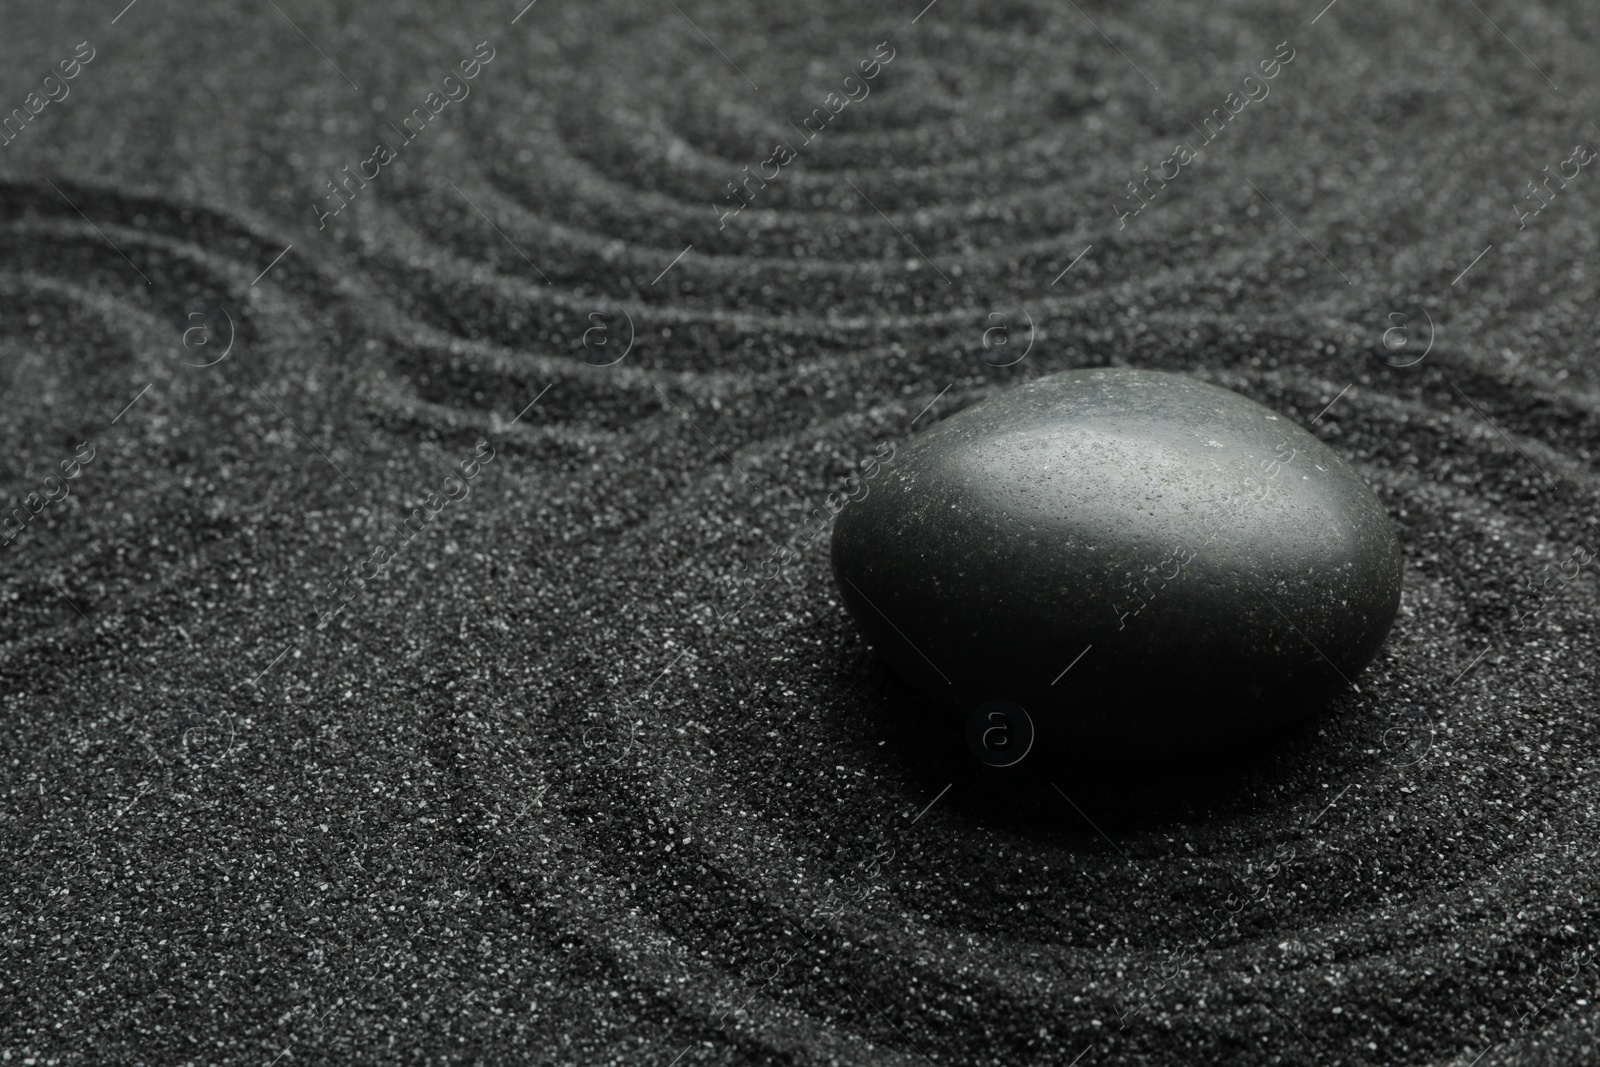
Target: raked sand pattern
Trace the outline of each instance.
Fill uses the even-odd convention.
[[[14,1063],[1057,1064],[1567,1064],[1594,1058],[1600,914],[1595,455],[1600,452],[1593,332],[1600,191],[1575,149],[1596,137],[1595,23],[1578,3],[1515,6],[968,2],[779,5],[598,3],[176,6],[144,0],[0,16],[0,106],[25,110],[0,152],[0,501],[11,520],[0,548],[1,1053]],[[1402,614],[1379,661],[1320,718],[1219,773],[1109,780],[991,771],[943,740],[916,741],[917,702],[877,664],[842,611],[827,569],[826,498],[862,484],[860,462],[978,398],[1057,369],[1115,364],[1179,371],[1237,390],[1305,424],[1358,467],[1389,508],[1407,550]],[[60,80],[81,41],[95,57]]]

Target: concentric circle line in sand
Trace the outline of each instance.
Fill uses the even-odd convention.
[[[1473,659],[1449,684],[1452,686],[1468,673],[1483,657],[1493,646],[1492,642],[1482,650]]]
[[[1327,4],[1318,15],[1311,20],[1311,25],[1315,25],[1317,21],[1330,10],[1339,0],[1330,0],[1330,3]]]
[[[47,579],[47,584],[81,616],[95,631],[99,635],[110,642],[142,679],[148,681],[148,677],[137,666],[127,654],[116,642],[111,640],[101,629],[98,624],[89,618],[67,595],[61,588],[57,587],[53,579]]]
[[[1285,1014],[1274,1004],[1263,995],[1262,997],[1263,1003],[1277,1015],[1291,1026],[1306,1042],[1312,1046],[1319,1060],[1327,1058],[1322,1051],[1319,1045],[1306,1034],[1303,1029]]]
[[[150,787],[150,783],[146,781],[135,796],[124,808],[120,810],[112,820],[110,825],[114,826],[120,819],[124,815],[134,807]]]
[[[862,198],[866,202],[916,251],[919,256],[949,284],[954,285],[951,281],[890,218],[846,176],[845,180]]]
[[[250,283],[250,287],[254,287],[272,268],[293,246],[292,243],[284,248]]]
[[[314,50],[354,88],[360,91],[360,87],[343,72],[311,39],[307,34],[284,13],[273,0],[266,1],[299,33]]]
[[[1351,388],[1354,383],[1348,384],[1326,406],[1311,422],[1313,425],[1321,419],[1345,394]]]
[[[675,665],[678,660],[690,650],[690,646],[686,642],[684,646],[680,651],[646,686],[639,694],[639,698],[642,700],[652,687]]]
[[[754,88],[759,92],[761,88],[749,78],[740,67],[731,60],[689,17],[673,0],[668,0],[668,2],[714,50]]]
[[[285,647],[271,663],[248,682],[252,687],[256,687],[261,678],[275,667],[288,653],[295,646],[293,642]]]
[[[538,266],[508,237],[500,229],[490,218],[447,177],[443,179],[495,230],[509,246],[513,248],[548,284],[552,284],[550,280]]]
[[[1536,463],[1528,456],[1526,452],[1490,419],[1480,406],[1463,392],[1447,374],[1446,379],[1455,390],[1484,420],[1495,431],[1523,457],[1552,487],[1556,487],[1555,481]]]
[[[1050,784],[1099,835],[1110,845],[1133,871],[1142,888],[1149,880],[1149,876],[1141,871],[1118,845],[1063,791],[1057,783],[1051,780]],[[1200,931],[1195,927],[1192,921],[1185,919],[1185,923],[1193,934],[1198,935]],[[1202,938],[1202,942],[1210,940]]]
[[[662,279],[667,272],[693,248],[692,242],[670,262],[656,277],[649,285],[653,286]]]
[[[1050,284],[1053,286],[1094,247],[1091,243],[1071,261],[1066,268],[1055,277]]]
[[[1067,1],[1115,51],[1120,55],[1148,82],[1160,93],[1160,87],[1128,57],[1082,10],[1074,0]]]
[[[1526,54],[1489,18],[1473,0],[1466,0],[1510,46],[1559,94],[1562,92]]]
[[[152,285],[150,280],[121,250],[115,243],[110,240],[98,226],[49,179],[44,179],[84,220],[110,246],[145,280],[147,285]]]
[[[730,456],[704,433],[683,410],[677,405],[657,386],[652,383],[652,386],[663,399],[678,412],[691,427],[726,460],[734,470],[741,474],[747,484],[751,481],[750,476],[734,462]]]
[[[542,397],[555,383],[552,381],[536,395],[534,399],[508,424],[508,428],[515,425],[530,410],[535,406]]]
[[[1277,205],[1248,178],[1245,178],[1247,182],[1295,231],[1310,246],[1351,286],[1354,282],[1340,270],[1325,253],[1300,230]]]
[[[1127,864],[1138,872],[1138,868],[1121,848],[1082,811],[1080,807],[1052,780],[1051,785],[1074,809],[1124,860]],[[1141,885],[1147,879],[1146,875],[1139,873]]]
[[[903,1032],[886,1013],[868,998],[864,992],[852,981],[848,977],[844,977],[845,981],[860,995],[863,1001],[873,1008],[909,1045],[931,1065],[935,1063],[916,1044],[911,1038]]]
[[[485,608],[471,597],[467,593],[454,577],[441,568],[439,572],[445,577],[467,603],[474,604],[479,618],[486,624],[487,629],[491,632],[493,641],[510,657],[514,659],[519,657],[531,667],[535,666],[530,657],[524,652],[519,652],[506,643],[505,635],[500,632],[493,619],[489,617]],[[401,533],[400,528],[391,521],[391,526],[395,528],[397,533]]]
[[[303,430],[257,386],[252,382],[252,386],[280,415],[287,422],[301,435],[350,486],[358,492],[361,492],[359,488]]]
[[[1346,785],[1322,810],[1316,817],[1305,825],[1308,829],[1322,819],[1323,816],[1352,788],[1354,783]]]
[[[939,392],[911,421],[911,425],[914,426],[915,422],[930,410],[945,393],[954,386],[954,381]]]
[[[111,421],[109,425],[113,425],[145,395],[153,385],[153,382],[147,384],[133,400],[120,411]]]
[[[1456,278],[1450,283],[1451,287],[1461,280],[1470,269],[1490,250],[1495,246],[1491,242],[1484,250],[1480,252]]]

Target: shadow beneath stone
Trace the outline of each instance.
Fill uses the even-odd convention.
[[[1067,834],[1094,839],[1104,849],[1106,838],[1201,823],[1246,819],[1314,801],[1324,783],[1347,778],[1374,762],[1384,743],[1374,712],[1375,694],[1350,690],[1337,694],[1323,707],[1278,732],[1241,745],[1160,758],[1110,760],[1053,745],[1042,731],[1027,754],[1008,767],[986,764],[972,743],[971,716],[935,706],[874,659],[869,692],[905,772],[922,783],[931,797],[951,785],[941,804],[971,821],[1001,831],[1028,836]],[[1015,730],[997,718],[994,731]]]

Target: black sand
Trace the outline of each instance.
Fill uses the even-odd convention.
[[[186,7],[146,1],[6,9],[0,23],[0,114],[18,106],[85,39],[96,55],[0,154],[0,476],[8,513],[87,444],[94,456],[0,553],[4,907],[0,1063],[921,1063],[1570,1064],[1597,1060],[1596,689],[1594,277],[1600,181],[1584,166],[1520,232],[1514,205],[1595,131],[1594,19],[1580,4],[1167,4],[921,3],[767,8],[589,3]],[[796,527],[863,457],[998,389],[1056,369],[1111,364],[1178,370],[1238,390],[1309,426],[1368,476],[1399,525],[1408,559],[1402,615],[1380,660],[1315,722],[1230,764],[1140,777],[993,770],[923,733],[914,700],[878,666],[838,607],[822,536]],[[1295,58],[1122,230],[1113,203],[1287,39]],[[755,171],[882,41],[894,59],[727,224],[727,181]],[[1426,359],[1399,370],[1374,357],[1388,313],[1411,304],[1438,327]],[[319,233],[327,180],[384,139],[396,157]],[[396,127],[485,40],[495,57],[407,143]],[[1036,327],[1031,352],[1009,369],[981,344],[991,311],[1019,305]],[[494,451],[465,496],[400,527],[483,441]],[[225,360],[182,340],[190,310],[231,315],[238,339]],[[330,584],[382,546],[395,556],[324,629]],[[800,560],[749,583],[788,537]]]

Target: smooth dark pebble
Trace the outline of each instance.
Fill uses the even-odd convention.
[[[1379,652],[1399,608],[1402,566],[1399,542],[1384,508],[1357,472],[1318,439],[1284,416],[1230,391],[1174,374],[1126,369],[1092,369],[1053,374],[956,413],[900,450],[867,496],[843,508],[834,527],[831,558],[845,604],[870,642],[894,669],[934,702],[929,725],[965,729],[974,711],[992,701],[1012,701],[1030,714],[1040,751],[1090,761],[1164,757],[1239,744],[1302,718],[1355,679]]]

